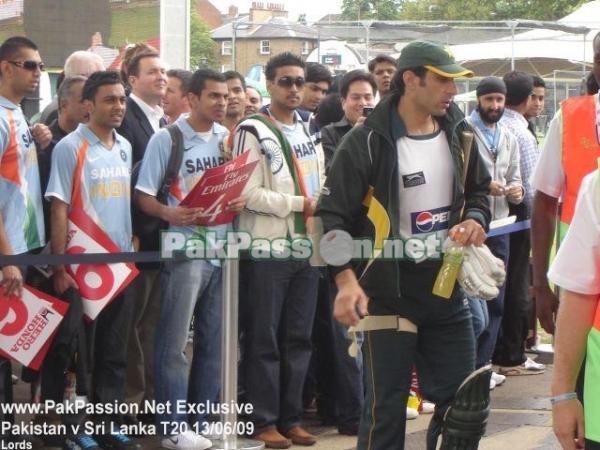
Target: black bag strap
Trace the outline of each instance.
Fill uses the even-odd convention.
[[[156,196],[158,198],[166,198],[173,182],[177,176],[183,160],[183,134],[179,127],[175,124],[168,124],[166,127],[171,137],[172,142],[170,155],[168,164],[162,184]]]

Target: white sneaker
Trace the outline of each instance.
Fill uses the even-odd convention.
[[[490,378],[490,382],[489,389],[492,390],[496,387],[496,383],[494,379],[492,378]]]
[[[435,404],[424,399],[421,403],[421,409],[420,413],[425,414],[433,414],[435,410]]]
[[[222,424],[219,422],[203,422],[202,427],[201,436],[207,439],[212,440],[221,439],[221,434],[216,432],[219,430],[223,430]]]
[[[533,360],[531,358],[527,358],[527,360],[521,365],[526,369],[524,370],[535,371],[542,371],[546,369],[546,365],[545,364],[537,363]]]
[[[201,436],[190,430],[184,432],[176,435],[164,437],[161,442],[162,447],[175,450],[204,450],[210,448],[212,445],[211,441]]]
[[[495,386],[499,386],[503,384],[505,381],[507,376],[496,373],[498,372],[493,371],[491,377],[491,381],[492,379],[495,383]]]
[[[406,407],[406,419],[409,420],[415,419],[419,416],[419,412],[415,409],[414,408]]]

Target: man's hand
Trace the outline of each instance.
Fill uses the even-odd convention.
[[[476,221],[472,219],[468,219],[451,228],[449,231],[449,238],[462,245],[468,245],[472,244],[478,246],[482,245],[486,239],[487,236],[482,226]]]
[[[53,282],[54,288],[56,292],[59,296],[63,294],[69,287],[79,290],[78,284],[76,282],[66,271],[63,267],[62,269],[56,270],[53,269]]]
[[[314,198],[304,198],[304,207],[303,212],[306,218],[307,217],[313,216],[316,209],[317,202]]]
[[[179,206],[174,207],[165,207],[165,213],[163,219],[173,225],[178,226],[186,226],[193,225],[198,217],[198,215],[204,211],[204,208],[191,207]]]
[[[580,448],[584,448],[584,427],[583,408],[581,404],[578,400],[575,399],[554,404],[552,408],[553,430],[564,450],[574,450]]]
[[[2,279],[0,280],[0,284],[4,289],[4,295],[8,297],[8,296],[15,295],[21,297],[22,293],[23,281],[22,274],[19,267],[12,265],[2,267]]]
[[[559,301],[557,297],[551,289],[547,284],[539,287],[535,287],[536,312],[541,326],[547,333],[554,334],[555,330],[555,317],[558,309]]]
[[[503,185],[495,181],[491,181],[490,186],[490,195],[495,196],[501,196],[505,195],[505,189]]]
[[[522,200],[523,196],[523,189],[521,185],[510,185],[512,186],[507,186],[504,188],[506,196],[513,202],[519,202]]]
[[[226,207],[226,211],[232,212],[238,214],[243,211],[244,208],[246,203],[246,199],[243,197],[238,197],[236,198],[231,200],[227,203]]]
[[[52,133],[48,127],[44,124],[40,123],[35,123],[31,128],[31,130],[34,140],[43,151],[48,147],[51,142],[52,138]]]
[[[349,268],[337,274],[335,280],[338,290],[334,303],[334,307],[333,314],[336,320],[346,326],[356,326],[362,318],[368,314],[368,298],[360,286],[353,271]]]

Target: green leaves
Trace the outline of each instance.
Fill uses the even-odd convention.
[[[204,57],[207,68],[215,68],[220,72],[220,63],[217,57],[217,44],[211,39],[210,32],[208,25],[199,17],[194,8],[192,7],[190,25],[190,70],[195,70],[204,67]]]

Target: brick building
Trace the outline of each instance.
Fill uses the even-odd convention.
[[[289,23],[288,14],[284,9],[283,4],[273,3],[253,2],[248,14],[238,14],[237,7],[231,7],[223,25],[211,31],[211,38],[218,43],[221,62],[221,70],[236,70],[244,75],[252,65],[265,64],[272,56],[285,51],[289,51],[305,58],[317,47],[320,40],[325,38],[322,31],[297,23]]]

